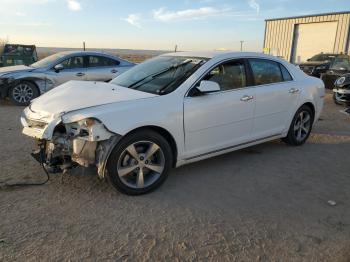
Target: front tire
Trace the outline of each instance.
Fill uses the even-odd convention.
[[[297,146],[303,145],[306,141],[310,135],[312,128],[312,127],[314,120],[314,114],[310,107],[306,105],[304,105],[300,108],[299,108],[294,117],[290,126],[287,137],[283,138],[282,140],[286,143],[290,145]]]
[[[113,150],[108,160],[107,164],[108,178],[110,182],[119,192],[130,195],[139,195],[148,193],[159,187],[166,179],[173,162],[173,155],[169,143],[159,134],[151,130],[142,130],[131,134],[122,139]]]
[[[26,81],[22,81],[10,88],[8,97],[12,102],[13,103],[20,106],[27,106],[30,102],[33,99],[39,96],[39,92],[37,86],[34,84],[30,82]]]

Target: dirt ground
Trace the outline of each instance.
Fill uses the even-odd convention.
[[[0,190],[0,261],[161,261],[350,261],[350,117],[339,112],[343,107],[334,105],[328,93],[325,109],[307,144],[301,147],[290,147],[278,141],[264,144],[186,166],[173,170],[165,184],[158,190],[151,194],[138,197],[125,196],[117,192],[105,182],[100,182],[92,170],[75,170],[61,182],[61,175],[53,175],[49,183],[43,186]],[[9,183],[44,179],[44,174],[39,165],[30,157],[31,141],[22,135],[19,119],[22,109],[3,102],[0,106],[0,180]],[[329,205],[328,200],[336,201],[336,206]]]

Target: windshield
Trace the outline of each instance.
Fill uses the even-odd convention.
[[[323,61],[329,61],[333,60],[336,56],[335,55],[319,54],[317,55],[316,55],[309,59],[308,61],[322,62]]]
[[[333,63],[331,67],[331,69],[336,70],[345,70],[350,71],[350,63],[349,58],[336,58]]]
[[[130,88],[149,93],[158,94],[167,94],[173,91],[204,63],[207,59],[192,57],[160,56],[142,63],[134,67],[111,81],[111,83],[125,87]]]
[[[31,56],[34,51],[34,46],[30,46],[16,45],[5,45],[4,50],[4,54],[7,55],[24,55]]]
[[[31,67],[38,68],[43,68],[49,66],[57,60],[63,57],[65,55],[61,54],[56,54],[49,56],[37,62],[30,65]]]

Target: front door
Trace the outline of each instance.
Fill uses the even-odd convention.
[[[246,142],[250,140],[254,114],[254,88],[249,86],[249,79],[247,78],[246,67],[243,60],[235,60],[233,61],[225,62],[214,68],[201,80],[214,81],[220,85],[221,91],[197,96],[186,97],[184,101],[184,118],[185,140],[185,148],[187,157],[193,157],[223,149]]]
[[[63,69],[59,71],[55,71],[55,69],[51,69],[49,78],[53,83],[53,87],[55,87],[71,80],[81,80],[85,81],[86,79],[86,69],[85,65],[84,58],[83,56],[73,56],[61,62]]]

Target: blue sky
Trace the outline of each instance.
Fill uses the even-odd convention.
[[[244,40],[244,50],[257,51],[261,50],[264,34],[265,19],[280,17],[342,11],[350,10],[349,0],[242,0],[238,1],[230,0],[180,0],[172,1],[150,0],[146,1],[134,0],[125,1],[117,0],[0,0],[0,38],[8,38],[10,42],[34,44],[38,46],[73,47],[80,47],[85,40],[88,47],[101,48],[159,49],[170,50],[177,44],[181,50],[210,50],[223,48],[233,50],[238,50],[240,46],[240,40]]]

